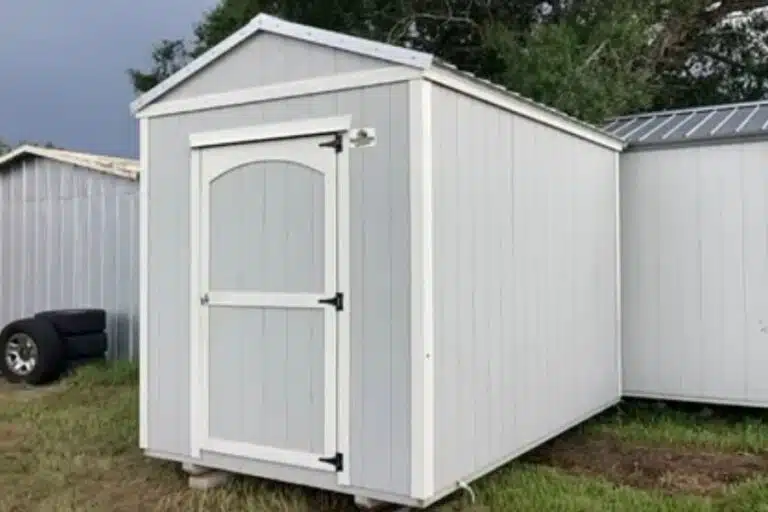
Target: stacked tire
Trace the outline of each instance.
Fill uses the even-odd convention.
[[[107,350],[106,313],[104,309],[71,309],[44,311],[36,314],[32,317],[17,320],[4,327],[0,334],[0,373],[10,382],[22,382],[33,385],[43,384],[57,379],[66,368],[70,365],[103,358]]]

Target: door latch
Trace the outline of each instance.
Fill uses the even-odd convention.
[[[342,311],[344,306],[344,298],[343,293],[337,292],[333,297],[325,299],[320,299],[318,302],[321,304],[326,304],[334,306],[337,311]]]
[[[200,299],[200,304],[204,306],[209,304],[209,297],[208,293],[205,293]]]

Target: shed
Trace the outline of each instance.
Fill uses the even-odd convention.
[[[768,406],[768,270],[768,107],[768,102],[756,102],[642,114],[613,120],[605,129],[629,143],[628,151],[621,156],[623,308],[623,358],[624,394],[630,396],[754,406]]]
[[[24,145],[0,157],[0,296],[0,326],[43,310],[96,307],[107,311],[108,358],[138,359],[138,161],[94,154]]]
[[[618,155],[623,143],[601,130],[453,68],[427,54],[300,25],[263,14],[132,103],[140,123],[141,159],[146,179],[141,181],[141,446],[150,457],[296,483],[398,504],[425,506],[615,403],[620,395],[618,320]]]

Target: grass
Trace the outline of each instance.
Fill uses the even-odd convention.
[[[137,448],[137,370],[127,364],[107,367],[84,367],[70,378],[48,389],[20,390],[0,384],[0,511],[249,511],[355,511],[348,497],[242,477],[226,488],[204,493],[188,490],[185,477],[175,465],[146,459]],[[479,503],[471,508],[463,495],[457,495],[431,509],[435,512],[471,510],[522,511],[553,510],[566,512],[597,511],[768,511],[768,474],[722,487],[720,491],[703,495],[619,484],[609,470],[599,476],[536,461],[536,454],[507,466],[474,484]],[[612,411],[582,426],[558,443],[568,445],[569,436],[583,441],[609,435],[622,443],[736,454],[742,453],[765,454],[768,450],[768,416],[748,411],[724,412],[701,408],[664,407],[646,403],[633,403]]]

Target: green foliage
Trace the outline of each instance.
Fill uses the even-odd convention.
[[[147,71],[129,70],[136,92],[146,91],[250,21],[257,13],[266,12],[294,21],[430,52],[464,69],[587,120],[598,122],[609,116],[651,108],[662,108],[756,99],[768,96],[768,17],[762,10],[734,21],[727,14],[739,9],[747,11],[768,3],[764,0],[563,0],[545,2],[541,0],[406,0],[395,2],[383,0],[221,0],[216,7],[205,13],[194,29],[191,41],[165,40],[154,46],[151,66]]]

